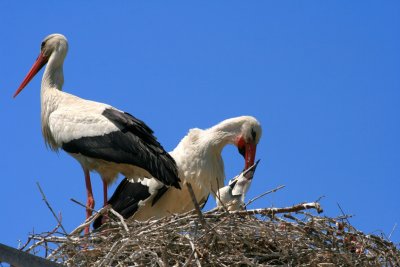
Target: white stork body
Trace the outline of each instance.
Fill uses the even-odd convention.
[[[183,138],[175,149],[170,153],[177,164],[179,173],[182,183],[187,182],[191,184],[197,200],[201,204],[205,204],[210,193],[215,195],[219,188],[224,186],[224,180],[225,176],[224,167],[224,163],[221,154],[224,147],[229,144],[236,145],[246,160],[245,169],[254,164],[255,150],[261,136],[261,127],[258,121],[254,117],[248,116],[242,116],[223,121],[215,126],[205,130],[197,129],[193,129]],[[137,220],[146,220],[150,218],[159,218],[173,214],[186,212],[194,208],[194,207],[187,189],[177,190],[173,188],[166,189],[162,184],[157,182],[153,179],[144,179],[139,183],[124,179],[118,187],[109,201],[110,206],[126,218],[132,217]],[[94,224],[94,228],[99,227],[101,218]]]
[[[62,34],[53,34],[46,37],[42,43],[40,55],[22,83],[13,96],[18,95],[40,69],[47,63],[42,79],[41,90],[41,110],[42,132],[46,143],[53,151],[61,148],[79,161],[85,173],[85,180],[88,194],[87,211],[89,217],[94,206],[89,171],[95,171],[99,173],[103,181],[104,189],[104,202],[107,202],[107,184],[115,180],[118,174],[120,173],[132,179],[136,177],[155,177],[166,185],[172,185],[179,188],[179,181],[175,162],[156,140],[151,129],[145,123],[129,114],[119,110],[109,105],[83,99],[61,91],[64,82],[63,71],[63,64],[68,48],[67,40]]]
[[[70,149],[68,144],[72,144],[85,137],[84,142],[102,143],[102,139],[110,133],[117,133],[121,131],[110,119],[103,115],[106,112],[115,112],[123,114],[123,112],[116,109],[109,105],[83,99],[59,90],[49,90],[47,86],[42,86],[42,132],[45,140],[52,150],[56,150],[62,148],[79,161],[82,166],[89,171],[94,170],[99,173],[103,181],[108,184],[114,181],[119,173],[131,178],[140,177],[153,177],[148,171],[135,165],[124,163],[118,163],[112,160],[107,160],[102,157],[91,157],[79,149]],[[80,144],[80,148],[91,149],[86,145]]]

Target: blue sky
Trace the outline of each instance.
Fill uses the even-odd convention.
[[[56,222],[42,200],[35,183],[39,181],[54,210],[62,212],[64,228],[71,230],[84,220],[84,209],[68,200],[72,197],[85,203],[85,189],[82,171],[78,163],[63,152],[56,154],[45,148],[40,128],[40,86],[42,71],[15,100],[12,96],[39,53],[41,40],[50,33],[62,33],[69,39],[69,50],[64,67],[65,81],[64,90],[81,97],[107,103],[131,113],[147,122],[167,150],[172,150],[191,127],[207,128],[227,118],[242,115],[253,115],[262,123],[263,135],[256,154],[261,160],[248,199],[284,183],[287,188],[254,203],[252,207],[286,206],[305,201],[313,201],[325,195],[321,202],[328,216],[341,215],[337,202],[349,214],[355,215],[350,221],[360,230],[369,233],[383,232],[388,235],[396,223],[400,223],[400,158],[399,125],[400,99],[400,4],[396,1],[210,1],[197,2],[179,1],[108,1],[44,1],[38,2],[0,1],[0,8],[0,76],[2,128],[1,187],[2,216],[0,222],[0,242],[13,246],[25,241],[29,232],[51,231]],[[243,166],[243,160],[234,147],[227,147],[223,154],[228,179],[238,173]],[[101,179],[94,174],[92,179],[97,208],[101,206]],[[400,242],[400,228],[391,235],[394,242]],[[211,200],[206,207],[214,207],[215,201]]]

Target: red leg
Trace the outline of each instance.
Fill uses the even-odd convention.
[[[103,180],[103,200],[104,198],[103,207],[105,207],[108,203],[108,187],[107,183]],[[108,214],[104,214],[102,220],[102,224],[104,224],[108,219]]]
[[[103,203],[103,207],[107,205],[108,201],[108,193],[107,195],[108,188],[107,181],[106,183],[103,179],[103,197],[104,201]]]
[[[89,170],[86,169],[86,168],[82,168],[84,169],[85,181],[87,193],[86,213],[86,219],[88,219],[92,214],[93,209],[95,204],[93,196],[91,183]],[[85,227],[85,234],[88,234],[89,232],[89,226]]]

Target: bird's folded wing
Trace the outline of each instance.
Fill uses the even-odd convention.
[[[173,159],[163,148],[153,135],[151,129],[143,122],[137,119],[131,115],[112,108],[104,108],[101,113],[90,110],[72,113],[73,109],[68,112],[58,110],[50,115],[49,120],[49,126],[54,138],[64,150],[70,153],[78,153],[85,156],[117,163],[121,163],[130,164],[146,170],[154,177],[166,185],[172,185],[179,188],[179,180],[176,165]]]

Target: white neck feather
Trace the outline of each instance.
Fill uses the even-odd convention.
[[[206,192],[211,192],[214,194],[220,188],[224,186],[225,173],[224,170],[224,163],[221,156],[222,149],[228,144],[234,144],[236,138],[240,132],[243,121],[242,117],[226,120],[215,126],[206,130],[197,129],[193,129],[189,131],[188,135],[184,137],[175,149],[171,153],[177,163],[180,173],[181,178],[196,185]]]
[[[63,62],[66,54],[62,51],[55,51],[51,55],[47,64],[42,78],[41,89],[41,110],[42,132],[45,142],[49,145],[51,149],[55,150],[59,149],[51,133],[48,123],[49,117],[52,112],[57,109],[63,93],[61,92],[64,81],[63,70]]]

